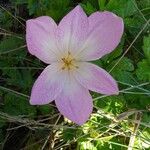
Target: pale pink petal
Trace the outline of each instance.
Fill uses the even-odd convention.
[[[59,64],[52,63],[54,64],[50,65],[44,69],[44,70],[35,82],[33,87],[32,90],[30,100],[30,104],[35,105],[40,105],[47,104],[54,100],[61,91],[66,79],[66,74],[60,70],[59,69]]]
[[[55,99],[56,105],[61,114],[63,114],[65,117],[79,125],[81,125],[87,121],[89,117],[92,112],[93,106],[92,102],[92,98],[88,90],[83,87],[79,84],[74,79],[70,79],[68,78],[67,82],[64,87],[63,90],[56,99],[56,101]]]
[[[61,47],[60,49],[67,51],[65,52],[72,51],[73,53],[77,51],[83,42],[83,41],[87,36],[88,22],[88,18],[81,7],[78,5],[63,18],[60,22],[58,26],[58,32],[59,44]]]
[[[75,73],[74,71],[74,75],[78,82],[86,88],[93,91],[103,94],[110,95],[115,95],[119,94],[119,90],[116,82],[111,76],[110,74],[109,74],[103,69],[95,65],[90,63],[83,62],[78,65],[79,67]]]
[[[47,16],[43,16],[35,19],[31,19],[26,22],[26,40],[28,49],[31,54],[34,55],[44,62],[49,64],[52,62],[57,60],[57,48],[55,40],[56,38],[55,31],[56,33],[57,26],[53,19]]]
[[[94,13],[88,18],[89,22],[88,38],[86,40],[81,49],[81,52],[78,57],[83,60],[94,60],[100,58],[106,54],[110,53],[111,52],[116,48],[120,41],[123,33],[124,26],[122,18],[121,18],[110,12],[106,12],[98,12]]]

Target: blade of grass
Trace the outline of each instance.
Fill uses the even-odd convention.
[[[135,120],[139,122],[134,124],[134,129],[132,135],[131,135],[128,147],[128,150],[133,150],[135,138],[136,138],[136,134],[138,130],[140,124],[141,118],[142,113],[141,112],[137,112],[136,114],[135,112]]]

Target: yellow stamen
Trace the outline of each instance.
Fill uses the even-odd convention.
[[[75,59],[74,59],[69,51],[68,52],[68,53],[66,57],[61,58],[61,59],[63,63],[62,70],[66,70],[64,69],[71,70],[73,68],[77,68],[79,67],[74,64],[75,63]]]

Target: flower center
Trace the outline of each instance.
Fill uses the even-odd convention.
[[[71,70],[73,68],[77,68],[79,67],[75,65],[75,60],[72,56],[70,52],[68,50],[68,52],[67,56],[66,56],[61,59],[63,63],[62,70],[66,70],[64,69]]]

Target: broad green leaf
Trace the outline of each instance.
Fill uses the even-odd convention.
[[[87,4],[81,4],[81,5],[87,14],[89,15],[95,12],[96,11],[96,7],[95,9],[92,4],[89,2],[85,3]]]
[[[38,3],[38,1],[34,0],[28,0],[28,4],[29,14],[30,15],[36,14],[37,10],[39,13],[41,11],[40,7]]]
[[[9,51],[14,50],[12,49],[19,48],[21,46],[25,45],[24,40],[22,39],[16,38],[18,37],[10,36],[12,37],[7,37],[3,38],[0,42],[0,54],[4,52],[8,52],[9,55]],[[18,55],[19,50],[14,51],[17,52]],[[22,52],[24,49],[21,49]],[[13,51],[11,54],[14,53]]]
[[[4,112],[5,112],[11,115],[17,115],[15,116],[21,115],[25,115],[29,117],[30,118],[35,116],[36,114],[36,108],[35,106],[31,106],[29,103],[29,100],[19,97],[17,97],[11,94],[6,94],[4,98]]]
[[[104,10],[105,10],[106,0],[98,0],[99,7],[101,11]]]
[[[138,63],[138,67],[136,71],[136,74],[139,80],[148,81],[150,81],[150,64],[148,60],[147,59],[143,59],[142,61]]]
[[[69,3],[70,5],[70,1],[68,0],[44,0],[40,1],[34,0],[28,0],[28,4],[29,14],[32,15],[33,15],[33,14],[38,16],[47,15],[51,17],[56,21],[58,21],[70,10]]]
[[[125,17],[133,15],[135,13],[136,13],[137,10],[135,6],[136,4],[136,1],[134,0],[114,0],[110,0],[107,5],[107,7],[106,5],[107,10],[112,11],[122,17],[125,18]],[[134,1],[134,3],[132,2]],[[133,4],[135,3],[135,5]]]
[[[143,50],[145,55],[149,62],[150,62],[150,33],[149,36],[145,37],[144,36],[143,45]]]
[[[24,69],[20,70],[16,69],[10,70],[12,69],[8,70],[7,71],[7,77],[8,75],[7,81],[9,85],[12,85],[17,86],[21,88],[26,89],[31,88],[33,83],[33,79],[31,70],[28,69],[28,66],[27,69]]]
[[[51,1],[47,1],[46,6],[47,6],[45,10],[46,14],[46,15],[51,16],[54,20],[59,21],[68,13],[70,9],[69,4],[70,4],[70,0],[57,0],[53,1],[55,0],[49,0]]]
[[[150,81],[150,35],[146,37],[144,37],[143,44],[143,48],[142,46],[145,55],[146,57],[146,59],[144,59],[138,63],[137,67],[138,65],[138,67],[136,71],[136,74],[139,80],[148,81]]]
[[[77,135],[77,129],[75,129],[67,128],[62,131],[64,141],[70,141],[74,139]]]
[[[127,83],[132,83],[133,80],[132,73],[134,70],[134,65],[132,64],[132,60],[131,60],[126,57],[124,57],[113,70],[111,73],[116,80],[121,81]],[[117,60],[113,61],[110,66],[109,65],[107,69],[109,70],[118,62],[118,58]]]
[[[144,23],[145,25],[145,20],[143,20],[143,19],[138,13],[136,16],[132,17],[128,18],[130,17],[125,18],[124,21],[126,29],[133,35],[134,35],[134,37],[138,34],[141,29],[143,25]]]

